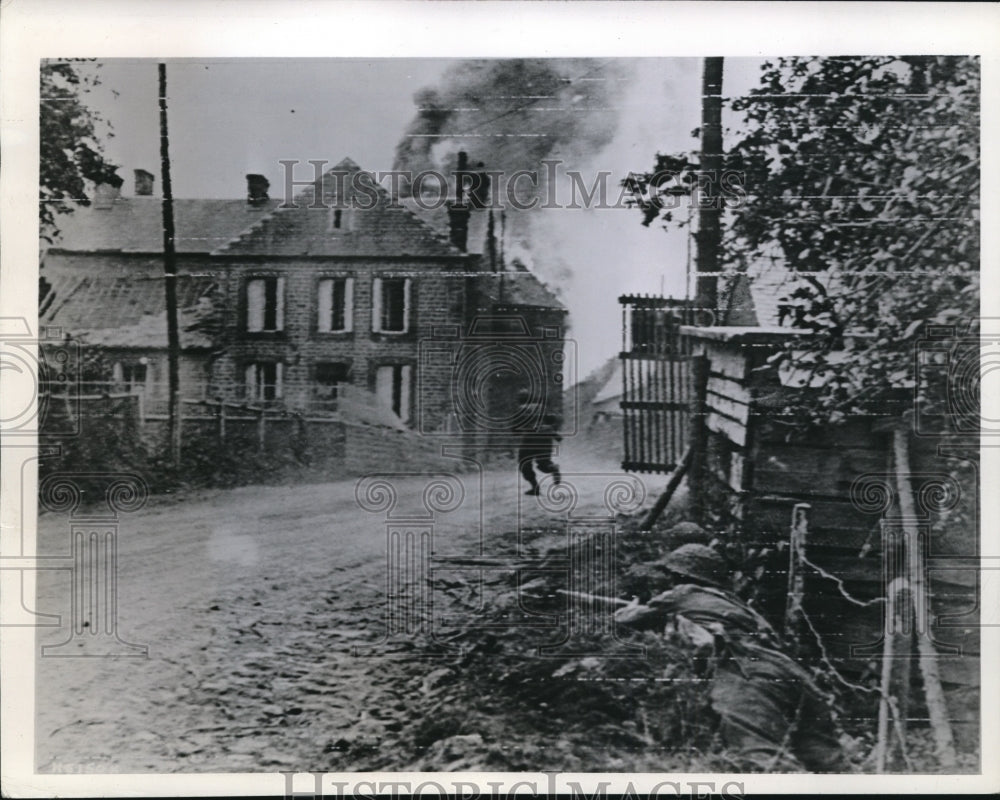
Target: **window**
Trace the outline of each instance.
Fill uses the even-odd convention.
[[[353,209],[330,208],[329,225],[329,230],[331,233],[338,232],[350,232],[353,228]]]
[[[340,385],[350,383],[350,365],[346,363],[332,362],[334,363],[317,363],[315,369],[315,376],[314,393],[317,400],[337,400]]]
[[[373,323],[372,328],[374,332],[403,333],[409,331],[411,282],[409,278],[376,278],[373,283]]]
[[[378,366],[376,373],[376,395],[381,405],[392,410],[405,423],[410,421],[412,369],[410,365],[397,365]]]
[[[115,362],[112,370],[114,383],[123,386],[128,392],[145,391],[148,374],[146,359],[144,358],[138,363]]]
[[[246,284],[246,305],[247,309],[246,328],[248,332],[283,331],[284,315],[283,310],[284,277],[260,277],[249,279]]]
[[[318,331],[323,332],[350,332],[353,328],[353,278],[327,278],[319,280],[318,293]]]
[[[255,362],[247,365],[244,372],[245,395],[248,401],[273,401],[281,398],[283,393],[283,364],[275,362]]]

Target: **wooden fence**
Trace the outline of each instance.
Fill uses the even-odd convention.
[[[314,469],[325,477],[348,477],[391,468],[422,469],[464,469],[455,459],[442,456],[439,444],[412,431],[344,419],[341,415],[308,408],[301,412],[222,400],[184,399],[181,405],[182,460],[187,465],[217,460],[219,470],[240,470],[243,457],[248,464],[296,464]],[[154,406],[155,413],[149,412],[142,392],[106,392],[101,394],[43,395],[41,400],[47,407],[43,418],[42,435],[71,436],[67,441],[87,443],[78,456],[86,458],[99,441],[98,459],[114,459],[117,454],[156,453],[166,442],[168,415]]]

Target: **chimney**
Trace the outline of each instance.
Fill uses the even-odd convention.
[[[471,181],[469,188],[469,199],[473,208],[484,208],[489,205],[490,183],[490,176],[484,171],[482,171],[485,166],[483,162],[478,162],[477,167],[480,171],[470,173]]]
[[[461,150],[458,154],[458,161],[456,173],[456,188],[455,205],[464,205],[464,179],[467,173],[468,161],[467,153]]]
[[[153,174],[143,169],[134,169],[134,192],[135,196],[152,196],[154,183],[155,178]]]
[[[492,272],[496,272],[498,267],[497,256],[497,241],[495,233],[494,215],[491,208],[488,213],[487,242],[490,268]]]
[[[115,175],[112,180],[103,183],[99,183],[95,185],[92,203],[95,209],[104,210],[110,210],[113,206],[114,202],[120,195],[120,188],[123,180]]]
[[[257,174],[246,174],[247,188],[247,200],[249,205],[256,206],[265,203],[269,200],[268,190],[269,186],[269,182],[263,175]]]
[[[458,155],[458,167],[456,173],[456,186],[455,201],[448,204],[448,211],[450,231],[450,241],[457,249],[463,252],[467,250],[468,229],[470,214],[470,208],[464,201],[464,179],[468,165],[467,154],[461,150]]]

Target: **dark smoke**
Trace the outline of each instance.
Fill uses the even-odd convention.
[[[431,169],[450,176],[456,166],[459,150],[468,152],[470,166],[512,174],[525,168],[539,174],[537,192],[524,180],[517,183],[519,201],[525,203],[537,196],[543,203],[547,192],[543,159],[560,159],[559,173],[592,165],[595,156],[613,140],[619,127],[622,102],[633,68],[622,60],[568,59],[464,60],[447,69],[438,87],[421,89],[414,98],[418,111],[396,148],[394,169],[416,173]],[[517,257],[550,282],[551,287],[559,293],[572,278],[573,266],[563,259],[551,230],[551,213],[539,208],[526,211],[507,210],[505,222],[505,249],[511,258]],[[501,189],[500,203],[508,204]]]
[[[454,169],[459,150],[468,151],[472,165],[482,162],[486,169],[513,172],[519,169],[543,170],[539,162],[546,158],[562,158],[567,168],[594,155],[611,141],[618,126],[618,112],[625,74],[620,62],[585,59],[511,59],[463,61],[447,69],[440,87],[423,89],[413,97],[419,110],[396,148],[394,169],[415,172],[432,169],[447,173]]]

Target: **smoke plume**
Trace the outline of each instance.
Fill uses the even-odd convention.
[[[526,180],[517,183],[519,201],[550,198],[543,161],[560,160],[556,176],[560,201],[569,201],[568,171],[578,171],[589,188],[600,171],[611,171],[606,193],[611,204],[618,198],[619,182],[631,170],[646,171],[657,153],[691,147],[691,130],[698,124],[697,59],[510,59],[462,61],[448,69],[437,87],[423,89],[415,95],[416,114],[397,146],[394,168],[415,173],[431,169],[449,176],[456,166],[458,151],[467,151],[471,167],[512,174],[518,170],[534,170],[540,179],[536,190]],[[662,291],[683,294],[686,251],[685,238],[641,226],[641,213],[632,209],[536,208],[522,211],[507,209],[504,222],[504,250],[508,264],[516,258],[545,280],[569,307],[571,329],[579,347],[581,373],[603,361],[620,347],[620,313],[616,299],[619,293]]]

